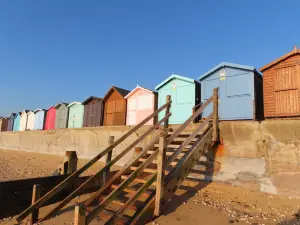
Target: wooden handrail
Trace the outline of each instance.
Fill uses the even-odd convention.
[[[53,209],[38,221],[41,222],[51,217],[54,213],[62,208],[71,200],[76,196],[79,191],[85,187],[85,186],[94,181],[98,178],[104,173],[120,159],[125,155],[141,141],[146,137],[164,122],[172,115],[169,112],[166,116],[151,127],[142,135],[130,145],[126,148],[114,158],[106,165],[100,170],[85,182],[81,185],[68,196]]]
[[[88,224],[93,220],[95,216],[97,216],[100,211],[104,209],[107,205],[117,198],[120,193],[141,173],[142,173],[145,168],[154,160],[158,152],[158,150],[155,150],[147,159],[147,160],[142,163],[135,171],[130,174],[128,178],[121,183],[118,188],[113,191],[98,205],[86,216],[86,223]]]
[[[135,126],[130,130],[113,143],[113,144],[105,149],[86,164],[81,168],[69,176],[63,181],[47,193],[32,205],[25,210],[15,218],[19,223],[35,210],[39,208],[47,201],[56,194],[72,183],[77,177],[93,165],[101,158],[121,143],[128,137],[136,131],[146,123],[160,112],[170,105],[171,105],[172,101],[171,99],[170,101],[166,103],[146,118],[137,125]]]

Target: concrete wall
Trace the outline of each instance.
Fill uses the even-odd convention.
[[[228,182],[235,185],[241,185],[267,192],[295,197],[300,197],[300,120],[267,120],[262,122],[246,121],[228,121],[220,123],[220,135],[222,143],[218,148],[215,155],[213,174],[210,178],[215,180]],[[63,155],[68,150],[73,150],[77,151],[78,156],[82,158],[91,158],[108,146],[108,140],[109,136],[115,136],[115,140],[121,136],[132,127],[127,126],[116,126],[112,127],[83,128],[77,129],[63,129],[44,131],[4,132],[0,132],[0,149],[17,150]],[[133,134],[113,151],[113,155],[117,154],[123,149],[139,137],[149,127],[145,126]],[[118,164],[123,165],[134,153],[130,153],[120,160]],[[156,132],[137,146],[144,147],[157,132]],[[192,123],[188,129],[192,130],[197,126]],[[173,125],[174,130],[179,126]]]
[[[220,123],[220,135],[222,143],[217,150],[215,163],[216,167],[213,179],[229,182],[233,184],[249,187],[263,191],[283,195],[287,195],[293,197],[300,197],[300,120],[267,120],[262,122],[246,121],[233,121]]]

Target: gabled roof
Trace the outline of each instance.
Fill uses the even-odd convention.
[[[170,80],[174,79],[178,79],[192,83],[196,82],[195,81],[194,79],[189,78],[174,74],[173,74],[170,76],[155,87],[156,91],[157,90],[162,86],[169,82]]]
[[[16,115],[16,113],[11,113],[10,117],[15,117]]]
[[[48,112],[50,109],[55,109],[55,106],[52,106],[48,108]]]
[[[70,107],[76,104],[82,105],[82,103],[81,102],[77,102],[75,101],[71,103],[66,107]]]
[[[62,105],[68,106],[69,103],[59,102],[61,103],[58,103],[55,105],[55,109],[57,109]]]
[[[16,117],[21,116],[22,112],[18,112],[16,113],[15,114],[15,118],[18,118]]]
[[[33,112],[36,113],[40,111],[48,111],[45,109],[37,109]]]
[[[23,110],[21,114],[21,115],[26,114],[26,115],[32,110]]]
[[[125,97],[130,91],[114,86],[112,86],[106,94],[103,99],[104,102],[110,95],[112,91],[117,91],[121,96]]]
[[[217,70],[221,68],[228,67],[234,68],[247,70],[252,71],[254,71],[258,73],[259,74],[261,73],[255,69],[257,68],[250,66],[237,64],[225,62],[222,62],[205,73],[201,75],[198,79],[201,80]]]
[[[157,93],[151,90],[137,85],[138,86],[134,89],[124,97],[126,99],[133,95],[135,92],[139,90],[143,90],[149,93]]]
[[[86,104],[90,101],[93,100],[102,101],[102,98],[97,97],[93,96],[91,96],[89,97],[81,103],[84,105]]]
[[[282,56],[268,64],[260,68],[261,73],[262,72],[267,69],[276,64],[294,55],[300,54],[300,49],[297,49],[297,46],[294,46],[294,49],[290,52]]]

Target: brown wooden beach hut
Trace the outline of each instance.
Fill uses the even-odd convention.
[[[262,67],[260,70],[263,74],[264,114],[265,118],[288,117],[299,117],[300,115],[300,50],[295,46],[292,51],[282,56],[268,64]]]
[[[107,93],[103,99],[104,107],[104,121],[103,125],[106,126],[122,125],[126,125],[126,99],[124,98],[130,91],[123,89],[118,87],[112,86]]]
[[[103,124],[103,107],[102,98],[100,98],[93,96],[91,96],[85,100],[82,104],[84,105],[84,114],[83,127],[89,127],[102,126]]]

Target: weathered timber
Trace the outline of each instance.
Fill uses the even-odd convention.
[[[83,206],[81,205],[76,205],[75,208],[74,223],[74,225],[83,225],[87,224],[85,222],[85,210]]]
[[[41,186],[39,184],[35,184],[33,187],[32,196],[32,204],[33,204],[39,199],[41,195],[40,196],[41,192]],[[30,223],[31,225],[36,223],[38,221],[39,209],[36,209],[36,210],[32,212],[30,220]]]
[[[111,162],[112,158],[112,155],[113,149],[109,152],[108,153],[106,157],[106,161],[105,165],[107,165]],[[110,170],[110,168],[107,168],[103,173],[103,180],[104,184],[105,184],[107,180],[107,176]],[[112,145],[114,142],[114,136],[109,136],[109,138],[108,145]]]
[[[216,89],[213,89],[213,136],[212,140],[215,142],[219,141],[219,134],[218,117],[218,88],[214,88]]]

